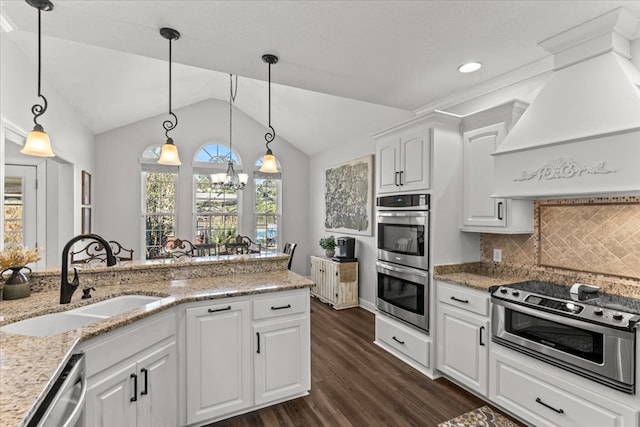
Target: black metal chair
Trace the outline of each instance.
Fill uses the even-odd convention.
[[[91,240],[88,244],[78,251],[70,251],[70,263],[78,265],[81,264],[89,264],[93,262],[106,262],[106,252],[100,242]],[[109,241],[113,254],[118,261],[129,261],[133,260],[133,249],[126,249],[118,241]]]
[[[288,270],[291,270],[291,266],[294,253],[295,250],[297,246],[297,243],[287,242],[286,242],[284,246],[283,251],[285,254],[289,255],[288,266],[287,265]]]

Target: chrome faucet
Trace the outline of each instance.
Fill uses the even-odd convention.
[[[67,242],[62,251],[62,267],[60,293],[60,304],[69,304],[72,296],[79,284],[79,280],[77,268],[74,267],[74,276],[72,282],[68,282],[68,255],[73,244],[80,240],[87,239],[92,239],[101,243],[106,252],[106,258],[107,266],[111,266],[115,265],[117,261],[109,244],[105,239],[98,235],[94,234],[84,234],[80,235],[77,235]]]

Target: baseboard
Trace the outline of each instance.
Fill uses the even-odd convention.
[[[359,306],[364,309],[370,312],[375,314],[376,313],[376,309],[375,304],[361,298],[359,298]]]

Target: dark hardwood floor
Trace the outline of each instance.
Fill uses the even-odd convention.
[[[485,402],[444,379],[432,380],[397,359],[373,344],[374,336],[374,315],[364,309],[356,308],[338,311],[312,298],[311,305],[311,390],[308,396],[252,412],[210,425],[218,427],[267,426],[433,426],[475,408],[485,405]]]

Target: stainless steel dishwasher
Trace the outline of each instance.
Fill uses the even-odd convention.
[[[73,354],[70,359],[30,421],[29,420],[28,427],[83,427],[83,417],[87,385],[86,382],[84,354]]]

